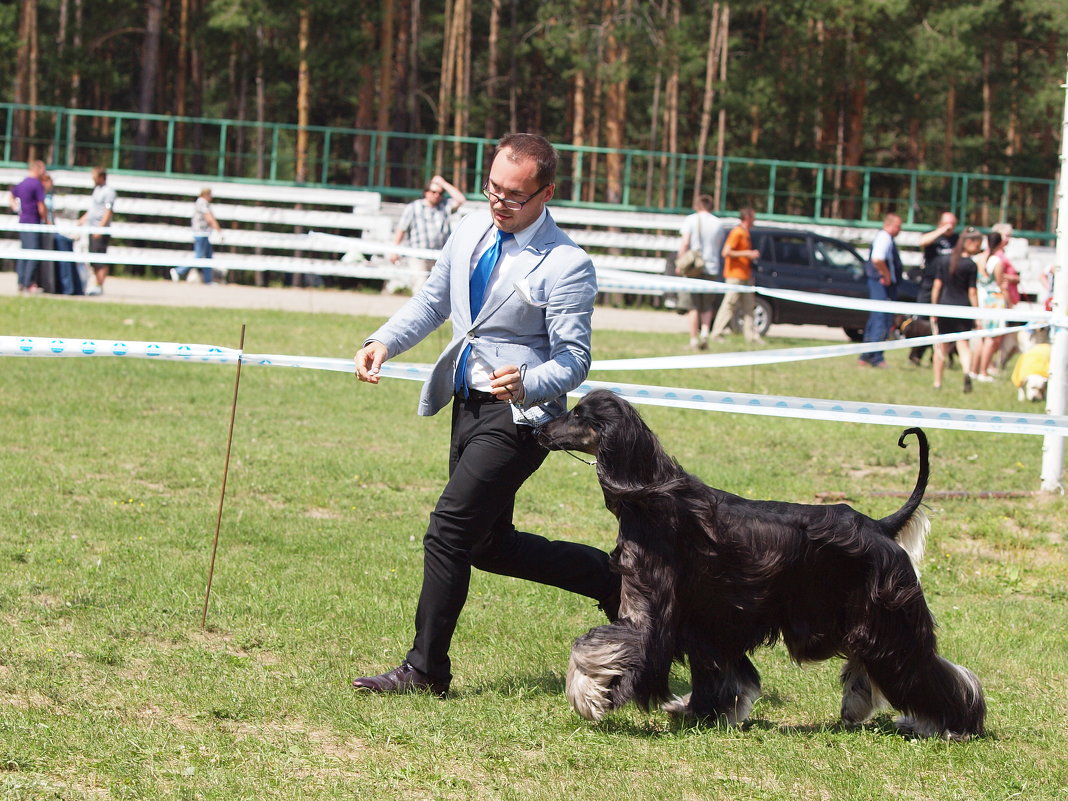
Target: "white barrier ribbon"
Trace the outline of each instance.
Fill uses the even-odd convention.
[[[965,340],[1012,335],[1024,330],[1032,330],[1045,327],[1044,323],[1025,326],[1009,327],[987,330],[972,330],[964,332],[879,342],[844,343],[839,345],[760,350],[756,351],[645,358],[637,359],[595,360],[591,366],[591,371],[608,371],[666,369],[685,369],[748,366],[791,362],[836,357],[866,353],[874,350],[885,351],[911,348]]]
[[[596,389],[608,389],[634,403],[700,410],[839,422],[850,422],[1009,434],[1048,435],[1053,434],[1068,436],[1068,416],[1062,416],[875,403],[765,395],[599,382],[586,382],[571,395],[580,396]]]
[[[1068,435],[1068,416],[1061,416],[889,404],[748,394],[708,390],[588,381],[568,395],[578,398],[597,388],[609,389],[634,403],[700,410],[793,418],[864,423],[997,433],[1037,435]],[[198,344],[35,337],[0,336],[0,356],[51,357],[114,357],[224,364],[289,367],[324,370],[354,374],[354,365],[351,359],[265,354],[248,354],[234,349]],[[382,376],[406,380],[425,381],[430,373],[430,365],[387,361],[382,367]]]
[[[1009,309],[990,308],[896,301],[883,301],[806,292],[795,290],[783,290],[757,287],[758,294],[798,303],[845,308],[873,312],[883,312],[924,317],[928,316],[997,321],[1011,321],[1032,322],[1049,320],[1052,315],[1044,310],[1016,307]]]
[[[158,342],[102,340],[66,338],[0,336],[0,356],[69,357],[114,357],[145,358],[168,361],[191,361],[221,364],[236,364],[241,355],[241,351],[211,345]]]

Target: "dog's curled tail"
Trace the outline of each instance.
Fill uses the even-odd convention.
[[[929,444],[925,433],[921,428],[913,427],[905,430],[901,435],[898,442],[899,447],[907,447],[905,440],[911,434],[915,435],[919,444],[919,469],[916,483],[910,497],[899,510],[879,521],[886,535],[897,540],[907,553],[918,575],[918,565],[922,557],[930,524],[926,515],[920,507],[929,480]]]

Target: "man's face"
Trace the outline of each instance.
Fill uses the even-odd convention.
[[[443,193],[443,189],[437,184],[432,184],[424,193],[424,199],[428,206],[436,206],[441,200]]]
[[[103,186],[106,182],[107,177],[105,173],[94,173],[93,178],[96,186]]]
[[[495,199],[490,198],[489,205],[494,224],[501,232],[514,233],[527,227],[539,217],[545,205],[553,196],[554,184],[541,188],[536,176],[537,165],[532,159],[511,160],[511,149],[505,148],[498,153],[491,166],[487,183],[487,191],[518,202],[527,201],[520,210],[507,209]]]
[[[885,230],[893,237],[900,233],[902,226],[902,222],[901,218],[895,216],[888,219],[886,223]]]
[[[948,226],[952,230],[957,226],[958,220],[954,214],[946,212],[948,213],[943,213],[940,219],[940,226]]]

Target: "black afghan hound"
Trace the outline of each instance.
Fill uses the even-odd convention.
[[[908,428],[898,441],[913,433],[921,445],[917,485],[902,509],[878,521],[843,504],[826,506],[750,500],[705,485],[676,464],[630,403],[602,389],[588,394],[573,410],[541,427],[540,439],[549,449],[582,451],[594,455],[606,505],[620,520],[613,565],[623,578],[619,620],[579,636],[573,647],[567,677],[567,697],[580,716],[596,721],[633,698],[645,711],[656,701],[673,714],[744,722],[760,692],[759,674],[747,654],[781,638],[796,662],[816,661],[844,655],[842,717],[847,724],[860,724],[887,703],[904,713],[898,728],[918,735],[962,739],[983,733],[985,702],[975,674],[938,656],[933,622],[916,570],[930,525],[920,506],[928,478],[928,443],[922,429]],[[671,661],[689,661],[693,689],[685,698],[670,697],[668,683]]]

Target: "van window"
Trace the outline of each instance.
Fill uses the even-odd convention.
[[[806,238],[802,236],[775,236],[774,240],[775,258],[776,263],[809,267],[808,247]]]
[[[863,263],[855,253],[834,242],[823,240],[816,240],[814,250],[817,263],[827,268],[848,273],[855,278],[861,278],[864,272]]]

